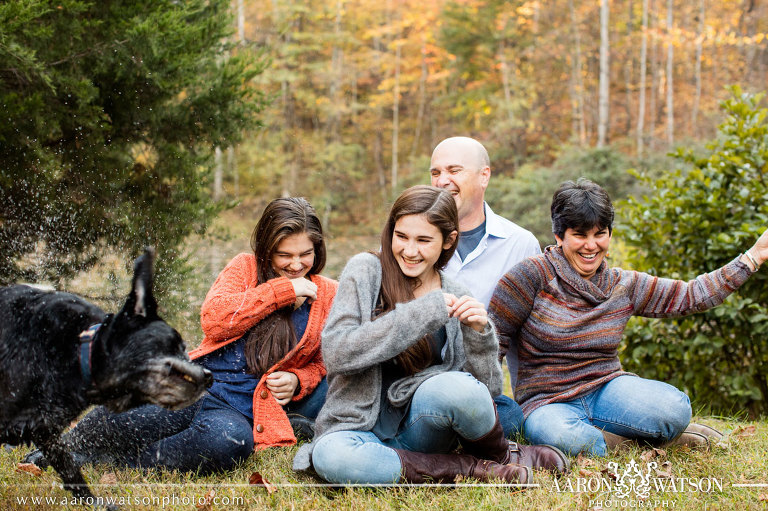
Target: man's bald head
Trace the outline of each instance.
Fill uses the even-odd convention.
[[[460,227],[462,231],[467,231],[481,224],[484,219],[484,194],[490,178],[490,161],[487,151],[481,143],[469,137],[452,137],[444,140],[437,145],[432,154],[430,169],[431,185],[446,189],[451,193],[456,201],[459,214]]]
[[[475,163],[478,168],[485,167],[490,167],[490,159],[487,151],[483,145],[476,140],[469,137],[459,136],[444,139],[438,144],[433,151],[433,156],[439,151],[443,151],[460,152],[465,154],[469,158],[475,159]]]

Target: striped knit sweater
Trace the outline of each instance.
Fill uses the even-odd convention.
[[[607,267],[604,261],[590,281],[583,278],[569,265],[559,247],[549,246],[543,254],[528,258],[515,266],[499,281],[488,309],[500,341],[500,358],[505,355],[511,339],[517,341],[519,361],[518,382],[514,396],[521,405],[526,417],[537,408],[546,404],[571,400],[584,395],[614,378],[627,373],[622,370],[617,351],[625,326],[632,315],[661,318],[680,316],[705,310],[720,304],[731,293],[746,281],[752,271],[737,258],[719,269],[687,282],[656,277],[643,273]]]

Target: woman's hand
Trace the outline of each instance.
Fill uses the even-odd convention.
[[[297,297],[294,306],[298,307],[307,299],[312,301],[317,299],[317,285],[307,278],[301,277],[303,278],[292,279],[290,280],[294,288],[294,291]]]
[[[759,267],[768,257],[768,228],[763,233],[749,250],[749,253],[754,259]]]
[[[449,294],[444,293],[448,310],[449,316],[458,318],[460,322],[469,326],[479,333],[483,331],[488,322],[487,312],[483,304],[471,296],[466,295],[459,298]]]
[[[288,404],[294,395],[299,383],[298,378],[293,372],[276,371],[267,376],[266,381],[266,385],[278,403],[282,406]]]

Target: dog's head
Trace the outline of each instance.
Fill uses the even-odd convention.
[[[212,380],[210,372],[189,360],[184,343],[179,333],[157,315],[157,304],[153,294],[153,271],[154,251],[149,248],[135,261],[132,289],[122,309],[115,315],[107,318],[97,338],[93,351],[93,385],[90,391],[90,396],[94,402],[102,403],[112,410],[119,412],[146,403],[156,404],[171,409],[183,408],[195,402],[210,384]]]

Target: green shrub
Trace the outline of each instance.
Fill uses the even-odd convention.
[[[706,155],[695,156],[692,151],[678,150],[674,156],[687,170],[676,169],[655,180],[638,174],[653,191],[640,199],[630,199],[618,206],[627,225],[616,229],[627,245],[626,266],[661,276],[688,280],[724,265],[752,245],[768,224],[768,110],[759,106],[762,96],[747,95],[734,86],[731,98],[721,104],[727,116],[720,128],[716,140],[707,145]],[[684,318],[659,320],[633,319],[627,330],[627,341],[621,354],[625,368],[647,378],[663,380],[689,392],[695,403],[709,407],[712,411],[745,412],[755,415],[768,413],[768,273],[764,270],[754,276],[720,307]]]

